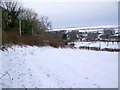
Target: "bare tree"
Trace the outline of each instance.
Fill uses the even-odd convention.
[[[46,16],[41,16],[40,19],[41,24],[43,28],[41,28],[45,30],[52,29],[52,24],[50,20],[49,22],[49,18]]]
[[[5,27],[14,28],[18,27],[18,23],[19,15],[22,10],[22,5],[16,1],[14,0],[9,0],[11,1],[6,0],[2,0],[1,3],[2,8],[4,9],[3,13],[5,13],[3,16],[3,20],[6,19],[5,22],[8,22],[5,24],[4,22],[5,26]],[[5,16],[4,17],[4,15],[5,15]]]
[[[37,13],[33,10],[31,9],[27,9],[23,8],[21,4],[14,0],[9,0],[11,1],[6,0],[2,0],[2,2],[0,2],[2,7],[4,8],[3,26],[5,29],[6,30],[12,29],[15,28],[15,30],[19,29],[20,37],[22,33],[23,34],[29,34],[36,35],[34,34],[39,33],[41,32],[52,28],[52,24],[49,20],[49,18],[45,16],[41,16],[39,17]]]
[[[30,34],[34,35],[36,29],[37,31],[38,27],[38,21],[37,17],[38,19],[38,15],[35,11],[34,13],[34,10],[30,9],[24,9],[23,13],[21,13],[21,19],[22,23],[21,21],[22,25],[22,29],[23,33],[32,33]]]

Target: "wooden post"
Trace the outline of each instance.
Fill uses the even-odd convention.
[[[20,38],[21,36],[21,19],[19,19],[19,28]]]
[[[32,34],[34,37],[34,31],[32,26]]]
[[[2,45],[2,8],[0,6],[0,45]]]

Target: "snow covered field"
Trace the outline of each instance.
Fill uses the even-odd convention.
[[[50,47],[36,47],[28,46],[24,47],[16,46],[11,47],[13,48],[8,48],[8,50],[6,51],[1,51],[0,49],[0,55],[2,59],[0,57],[0,61],[2,65],[2,69],[0,73],[0,80],[2,80],[0,83],[0,88],[2,87],[7,88],[11,87],[12,88],[24,88],[22,87],[31,88],[36,88],[34,87],[41,88],[50,88],[48,87],[57,88],[117,88],[118,86],[118,53],[116,52],[96,51],[87,50],[73,49],[63,49],[59,48],[57,49]]]
[[[96,41],[98,42],[75,42],[75,47],[85,46],[90,47],[95,47],[106,48],[119,49],[120,49],[120,41],[119,43],[115,42],[114,43],[110,42],[102,42]]]

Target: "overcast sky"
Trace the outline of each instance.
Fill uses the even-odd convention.
[[[53,28],[60,28],[75,27],[84,26],[88,26],[111,25],[116,25],[118,22],[118,3],[116,2],[87,2],[72,2],[74,1],[66,2],[42,2],[33,0],[32,2],[32,0],[30,1],[23,2],[23,6],[28,8],[32,8],[34,10],[40,15],[48,16],[49,18],[52,22]]]

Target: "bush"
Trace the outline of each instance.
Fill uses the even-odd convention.
[[[27,45],[34,46],[32,45],[39,46],[47,46],[48,45],[56,48],[61,47],[65,47],[65,46],[64,42],[60,41],[55,38],[49,37],[48,39],[48,37],[44,35],[45,36],[41,35],[43,36],[39,35],[39,36],[26,35],[22,35],[21,38],[17,32],[9,31],[10,32],[6,32],[4,30],[3,35],[3,39],[2,37],[3,41],[2,39],[3,43],[2,41],[3,45],[7,44],[11,45],[12,44],[23,45]]]

